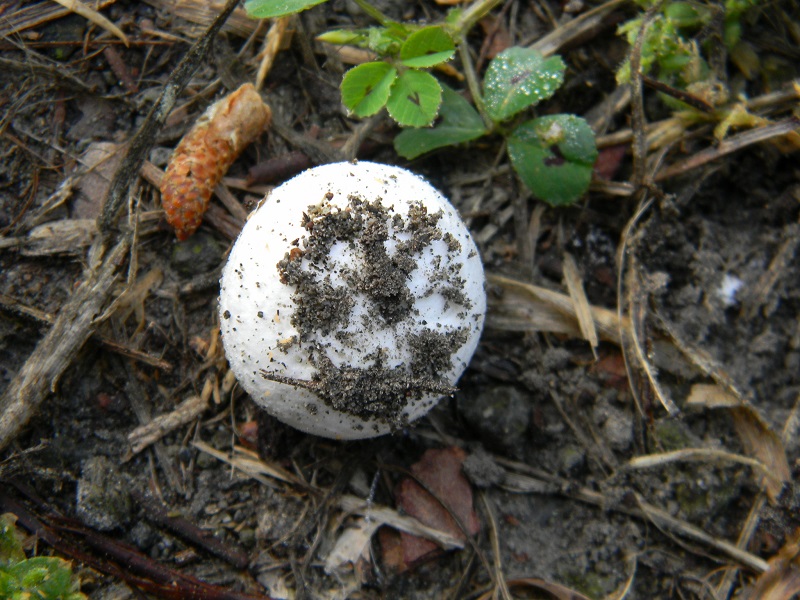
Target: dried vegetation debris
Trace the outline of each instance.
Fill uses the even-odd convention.
[[[631,584],[632,597],[695,591],[685,576],[716,576],[718,564],[691,557],[642,523],[651,522],[722,555],[727,566],[745,565],[740,578],[755,596],[796,594],[796,473],[788,471],[770,485],[773,504],[759,504],[761,476],[740,458],[755,459],[777,473],[781,456],[792,465],[799,454],[795,405],[798,393],[797,184],[792,162],[767,146],[743,151],[738,140],[700,158],[720,160],[721,170],[692,194],[696,181],[669,182],[679,201],[663,198],[645,215],[633,247],[645,277],[666,276],[664,286],[642,286],[648,332],[658,332],[663,318],[679,335],[642,339],[658,381],[685,410],[670,420],[645,392],[636,408],[624,385],[625,368],[612,340],[627,328],[597,307],[615,292],[613,265],[598,263],[591,243],[570,249],[582,272],[601,340],[597,364],[583,344],[564,343],[562,335],[580,336],[569,296],[494,278],[497,294],[490,330],[456,401],[435,414],[445,434],[491,446],[494,469],[481,479],[494,506],[502,564],[494,576],[539,576],[598,597],[619,589],[628,577],[622,554],[634,550],[639,560]],[[151,188],[136,193],[143,214],[135,255],[139,268],[164,267],[166,278],[131,306],[127,321],[112,320],[100,333],[121,352],[140,352],[131,370],[90,341],[51,399],[16,443],[22,448],[50,439],[50,448],[18,458],[14,449],[5,453],[48,501],[70,515],[81,514],[77,498],[82,464],[110,459],[138,488],[153,487],[196,524],[215,532],[223,543],[250,552],[253,576],[288,593],[300,589],[334,591],[338,586],[316,566],[339,535],[321,524],[342,514],[303,487],[304,480],[369,496],[371,490],[337,477],[355,453],[368,479],[379,469],[371,461],[412,466],[428,446],[448,446],[427,429],[374,446],[330,446],[304,437],[273,463],[236,452],[256,481],[240,478],[186,442],[195,436],[224,451],[235,433],[227,419],[250,420],[253,410],[226,379],[211,329],[215,292],[176,293],[188,281],[163,263],[172,243],[159,227]],[[48,327],[44,319],[35,325],[18,305],[56,316],[81,279],[81,266],[62,256],[21,256],[20,244],[40,249],[30,216],[44,217],[47,249],[85,256],[82,246],[57,232],[67,218],[96,218],[100,197],[76,198],[57,194],[64,148],[77,157],[86,133],[112,143],[144,110],[113,96],[126,90],[104,54],[90,61],[76,49],[106,44],[81,27],[80,35],[66,41],[74,62],[64,65],[44,55],[56,53],[25,33],[24,41],[35,54],[2,57],[31,68],[16,72],[4,61],[4,126],[0,229],[19,238],[0,251],[0,389],[6,389]],[[514,184],[478,150],[419,166],[481,179],[475,184],[453,184],[468,210],[492,272],[525,264],[519,231],[534,232],[536,283],[561,284],[564,232],[580,231],[587,219],[598,219],[615,240],[632,207],[593,195],[582,213],[539,214],[538,226],[510,205]],[[201,545],[166,532],[135,502],[129,531],[119,534],[156,559],[149,568],[183,560],[219,583],[264,594],[260,583],[211,559]],[[393,585],[416,597],[437,597],[468,572],[464,589],[489,585],[488,572],[467,565],[468,552],[453,553],[387,584],[360,551],[355,573],[346,568],[338,576],[367,596]],[[133,48],[117,50],[130,71],[141,67],[142,99],[154,95],[149,83],[166,72],[182,49],[166,36],[186,33],[180,20],[169,23],[146,7],[117,3],[111,16],[118,22],[131,10],[149,26],[123,25]],[[142,405],[133,402],[137,385],[153,413],[170,415],[186,397],[205,399],[206,419],[161,432],[148,452],[119,464]],[[439,339],[412,339],[420,357],[412,376],[427,379],[447,361]],[[711,383],[733,403],[751,402],[731,419],[708,400],[689,408],[682,401]],[[289,122],[323,104],[293,88],[279,109]],[[100,107],[104,128],[87,129],[79,113],[91,114],[94,94],[109,96],[118,116]],[[734,547],[749,511],[761,507],[762,523],[745,549]],[[384,474],[373,489],[378,503],[393,504],[392,486],[402,478]],[[622,468],[647,448],[664,463],[635,470]],[[694,454],[695,465],[679,461],[671,452],[695,448],[736,455]],[[490,411],[511,405],[517,421],[504,424]],[[580,48],[569,58],[576,71],[591,74]],[[404,309],[376,299],[375,319]],[[199,114],[202,100],[214,93],[197,87],[199,101],[184,108],[188,115]],[[689,172],[700,163],[683,162],[659,175]],[[474,393],[482,410],[470,415],[462,400]],[[30,34],[59,24],[49,15],[33,25]],[[371,285],[365,272],[363,285],[380,299],[379,270]],[[99,578],[88,584],[97,596],[113,584]],[[680,146],[692,153],[708,142],[701,136]],[[676,133],[674,121],[653,127],[655,133]],[[278,56],[277,75],[297,71]],[[328,113],[336,91],[322,84]],[[623,130],[610,132],[605,142],[628,140]],[[734,291],[725,287],[727,274],[742,282]],[[217,216],[211,217],[213,235],[223,237]],[[204,342],[192,350],[182,342],[197,336]],[[283,148],[284,141],[262,140],[262,147]],[[278,88],[294,85],[284,76],[271,82]],[[529,13],[519,22],[545,27]],[[629,195],[633,186],[601,188]],[[741,584],[721,582],[719,589],[742,589]],[[449,300],[464,304],[454,285]],[[328,307],[346,298],[322,297]],[[130,253],[116,252],[113,257],[123,264]],[[329,317],[334,328],[344,310]],[[475,541],[486,553],[487,537]],[[79,173],[79,188],[90,180]]]

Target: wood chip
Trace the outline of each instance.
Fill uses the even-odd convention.
[[[128,436],[128,440],[131,445],[131,453],[135,455],[179,427],[192,422],[204,412],[209,406],[207,397],[205,401],[201,396],[191,396],[179,405],[172,412],[157,416],[147,423],[133,430]]]

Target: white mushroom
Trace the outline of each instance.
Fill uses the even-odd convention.
[[[310,169],[273,190],[250,217],[231,252],[221,280],[220,319],[223,343],[232,371],[251,397],[277,419],[306,432],[330,438],[351,439],[371,437],[394,431],[421,417],[444,395],[451,393],[475,350],[483,325],[486,303],[482,264],[475,245],[455,208],[426,181],[402,168],[361,161],[326,165]]]

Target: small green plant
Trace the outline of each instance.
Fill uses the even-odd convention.
[[[79,582],[73,576],[69,561],[53,557],[42,557],[26,558],[15,524],[16,518],[10,514],[2,514],[0,518],[0,598],[12,600],[85,600],[86,596],[79,591]]]
[[[746,11],[758,5],[758,0],[726,0],[718,3],[707,3],[692,1],[680,1],[664,2],[647,28],[641,49],[641,69],[643,74],[656,73],[659,80],[683,88],[705,81],[710,75],[708,65],[703,55],[704,45],[691,37],[717,20],[721,23],[721,36],[727,51],[735,51],[741,39],[743,17]],[[622,24],[617,33],[624,36],[632,47],[636,42],[643,22],[644,14]],[[630,63],[626,60],[617,73],[619,83],[630,82]],[[641,8],[648,9],[656,4],[656,0],[635,0]],[[707,44],[719,43],[719,39],[714,36],[704,36]]]
[[[442,89],[435,77],[426,70],[449,61],[455,55],[455,42],[449,33],[441,26],[432,26],[415,29],[396,23],[390,25],[351,32],[336,30],[319,36],[318,40],[341,45],[352,45],[372,50],[392,63],[386,60],[367,62],[348,70],[341,83],[342,102],[357,117],[366,117],[375,114],[385,106],[393,119],[403,126],[421,127],[430,125],[437,116],[441,102]]]
[[[468,16],[458,11],[452,12],[443,24],[422,27],[403,24],[389,20],[363,0],[356,0],[363,10],[379,22],[380,26],[352,31],[336,30],[319,36],[320,41],[366,48],[383,58],[351,68],[344,76],[340,87],[343,103],[354,116],[367,117],[386,107],[389,114],[404,130],[395,137],[394,146],[399,155],[410,160],[432,150],[471,141],[497,132],[505,137],[511,163],[523,182],[535,195],[552,205],[565,205],[574,202],[588,189],[597,152],[594,135],[587,123],[578,116],[563,114],[536,118],[516,124],[521,112],[552,96],[563,83],[565,66],[560,56],[544,57],[535,50],[519,47],[507,48],[488,64],[481,90],[472,90],[477,109],[455,91],[438,81],[428,70],[449,61],[479,12],[493,5],[491,0],[478,4],[478,10]],[[320,4],[323,0],[249,0],[244,4],[249,15],[260,18],[282,16]]]
[[[362,118],[374,115],[385,107],[393,119],[402,126],[421,127],[431,125],[438,114],[442,98],[442,89],[437,79],[427,71],[454,58],[456,45],[451,33],[446,26],[414,26],[391,21],[366,2],[359,2],[363,9],[379,22],[379,26],[354,30],[333,30],[318,37],[319,41],[340,45],[354,46],[370,50],[383,59],[360,64],[346,72],[340,86],[343,104],[353,115]],[[321,3],[326,0],[248,0],[244,5],[250,16],[261,18],[281,16],[301,11]]]
[[[513,47],[502,52],[489,63],[484,79],[481,102],[490,123],[488,128],[475,108],[453,90],[445,87],[440,123],[429,129],[406,129],[395,137],[395,148],[402,157],[412,159],[434,149],[476,139],[494,132],[504,134],[507,139],[507,150],[513,166],[523,182],[535,195],[552,205],[564,205],[572,203],[588,189],[597,152],[594,134],[586,122],[580,117],[564,114],[534,118],[507,130],[506,124],[524,110],[552,96],[562,84],[565,66],[559,55],[544,59],[536,50]]]

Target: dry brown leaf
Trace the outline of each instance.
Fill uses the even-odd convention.
[[[710,408],[725,408],[730,411],[737,434],[745,448],[746,453],[765,465],[769,476],[762,477],[762,483],[771,502],[775,502],[780,494],[784,483],[790,480],[791,476],[784,446],[779,435],[774,432],[754,407],[717,385],[703,384],[696,384],[692,388],[686,405],[703,406]]]
[[[794,534],[777,554],[769,560],[769,569],[757,579],[748,598],[762,600],[790,600],[800,593],[800,529]]]
[[[457,446],[443,449],[431,449],[425,452],[421,459],[411,467],[411,471],[435,496],[424,489],[414,479],[406,478],[401,481],[396,492],[397,505],[406,513],[415,517],[427,525],[448,532],[458,539],[465,539],[463,528],[471,535],[477,533],[480,527],[478,517],[473,507],[472,489],[462,471],[462,466],[467,453]],[[401,536],[404,564],[409,567],[439,551],[439,547],[432,542],[403,532]],[[461,522],[456,523],[454,516]]]
[[[343,530],[325,561],[325,571],[329,574],[353,568],[360,560],[369,561],[370,556],[370,539],[381,523],[371,519],[359,518],[354,523]]]
[[[513,38],[505,25],[501,19],[494,15],[489,14],[480,20],[478,24],[486,36],[492,36],[484,42],[485,56],[488,59],[493,59],[501,52],[514,45]]]
[[[77,193],[71,204],[71,216],[77,218],[96,219],[102,213],[102,206],[110,186],[111,181],[123,158],[125,145],[100,141],[91,143],[81,157],[80,162],[86,171],[78,175],[75,187]]]

